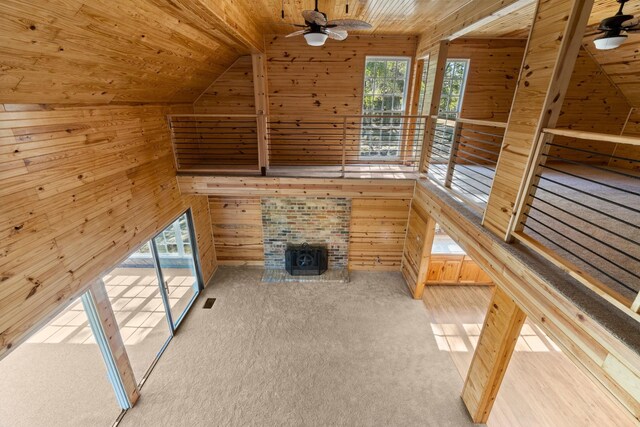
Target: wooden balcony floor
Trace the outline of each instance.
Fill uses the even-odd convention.
[[[396,164],[364,164],[360,165],[346,165],[344,178],[375,179],[418,179],[418,173],[415,166],[407,166]],[[322,178],[342,178],[342,168],[339,166],[274,166],[269,168],[267,172],[267,176],[280,177],[299,177]]]

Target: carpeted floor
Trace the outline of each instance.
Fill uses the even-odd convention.
[[[321,426],[328,425],[363,426],[459,426],[472,425],[459,395],[462,388],[462,381],[447,353],[439,351],[429,325],[430,319],[421,301],[411,300],[399,273],[353,272],[350,283],[260,284],[262,270],[243,268],[221,268],[194,307],[142,390],[142,397],[137,406],[126,414],[121,426]],[[205,297],[218,298],[210,311],[202,308]]]

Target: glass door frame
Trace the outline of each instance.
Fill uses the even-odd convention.
[[[166,314],[167,320],[172,337],[186,315],[189,312],[195,301],[200,294],[204,287],[200,263],[192,212],[191,207],[177,216],[149,240],[152,256],[156,270],[159,288]],[[165,229],[173,224],[184,215],[186,215],[194,265],[196,280],[198,285],[197,290],[191,298],[184,310],[174,321],[170,305],[168,292],[162,271],[159,254],[155,240]]]

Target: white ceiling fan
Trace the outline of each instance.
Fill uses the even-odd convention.
[[[289,34],[285,37],[290,37],[303,35],[310,46],[322,46],[328,38],[341,41],[346,39],[348,35],[348,30],[360,30],[372,28],[371,24],[364,21],[352,19],[346,19],[328,20],[326,14],[318,10],[318,0],[315,0],[315,10],[305,10],[301,13],[305,21],[305,25],[295,24],[292,25],[305,28]]]

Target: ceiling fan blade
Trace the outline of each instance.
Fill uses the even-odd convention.
[[[305,30],[299,30],[292,33],[286,35],[285,38],[292,37],[300,35],[302,35],[307,31]]]
[[[590,37],[596,35],[601,34],[604,32],[602,31],[595,31],[590,33],[584,34],[583,38],[584,37]]]
[[[320,12],[312,10],[304,10],[302,13],[303,18],[304,17],[305,21],[310,23],[314,23],[318,25],[323,26],[327,24],[327,21],[325,15]]]
[[[344,40],[347,38],[348,34],[346,30],[339,30],[327,28],[323,31],[325,31],[329,38],[340,41]]]
[[[335,20],[332,20],[327,23],[327,28],[337,28],[347,30],[361,30],[368,29],[372,28],[372,25],[364,21],[352,19],[339,19]]]

